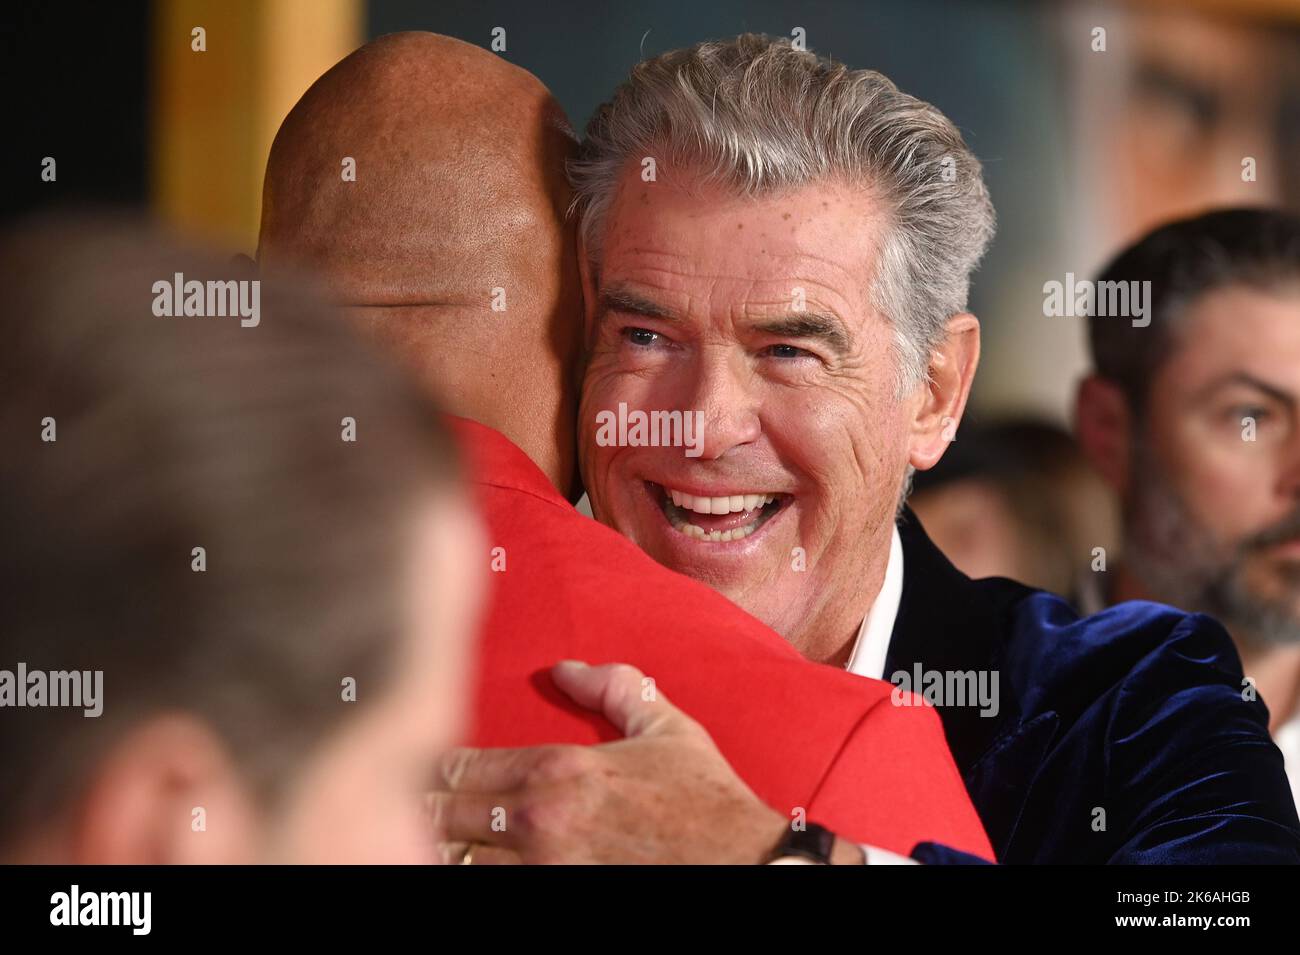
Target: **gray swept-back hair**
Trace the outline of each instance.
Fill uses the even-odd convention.
[[[753,197],[828,179],[860,185],[882,199],[892,215],[881,249],[872,291],[873,305],[894,325],[900,392],[925,378],[931,351],[942,339],[948,317],[965,310],[971,274],[994,234],[994,215],[979,163],[952,122],[933,106],[899,91],[889,79],[874,70],[857,70],[793,47],[789,41],[749,33],[727,41],[701,43],[642,62],[589,122],[579,156],[568,165],[580,230],[594,264],[599,265],[604,219],[627,163],[652,154],[675,167],[697,172],[704,182],[724,184]]]

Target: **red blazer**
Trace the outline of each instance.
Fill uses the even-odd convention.
[[[936,841],[992,860],[993,852],[950,755],[936,711],[926,706],[899,707],[891,704],[892,685],[807,661],[779,636],[708,587],[660,566],[621,535],[576,512],[525,454],[500,433],[468,420],[452,419],[469,463],[470,477],[488,526],[490,546],[504,548],[505,569],[492,574],[490,603],[480,646],[469,745],[480,747],[602,742],[618,737],[604,717],[579,708],[553,686],[547,671],[561,659],[630,663],[655,680],[658,690],[707,729],[734,769],[765,803],[788,815],[795,809],[846,838],[907,855],[919,841]]]

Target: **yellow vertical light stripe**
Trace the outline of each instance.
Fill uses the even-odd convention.
[[[249,252],[256,242],[264,167],[275,132],[292,105],[317,77],[363,41],[363,0],[156,0],[154,6],[152,102],[151,191],[153,208],[163,221],[190,233]],[[206,52],[193,51],[192,31],[199,26],[206,31]]]

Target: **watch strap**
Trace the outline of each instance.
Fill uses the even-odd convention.
[[[816,823],[808,822],[801,828],[791,827],[784,835],[768,860],[768,864],[785,859],[804,859],[813,864],[830,865],[836,838],[835,833]]]

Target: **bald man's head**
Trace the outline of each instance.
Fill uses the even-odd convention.
[[[573,233],[565,215],[570,196],[563,165],[577,144],[561,109],[538,79],[481,48],[435,34],[405,33],[383,37],[353,52],[318,80],[291,111],[275,138],[266,174],[258,255],[262,268],[307,267],[321,276],[375,337],[390,346],[451,411],[496,427],[522,447],[565,493],[574,491],[575,383],[579,350],[581,304]]]

